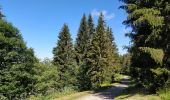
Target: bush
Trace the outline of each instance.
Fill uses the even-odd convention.
[[[164,100],[170,100],[170,88],[165,88],[160,90],[156,93]]]
[[[112,78],[113,80],[113,82],[120,82],[123,76],[124,75],[118,74],[120,73],[115,73]]]
[[[57,67],[53,65],[50,61],[51,60],[45,59],[42,63],[38,63],[37,65],[37,69],[36,72],[37,70],[37,75],[35,76],[37,80],[37,82],[35,86],[35,90],[36,88],[35,92],[41,94],[45,95],[53,92],[57,90],[58,85],[57,80],[58,80],[58,76]]]

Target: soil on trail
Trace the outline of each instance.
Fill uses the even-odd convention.
[[[99,91],[95,93],[82,97],[81,97],[76,100],[113,100],[115,97],[116,96],[120,94],[123,90],[124,89],[129,86],[128,85],[128,84],[130,81],[128,76],[124,76],[124,77],[119,84],[115,85],[114,86],[109,88],[105,90]]]

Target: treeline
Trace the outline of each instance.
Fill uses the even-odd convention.
[[[128,36],[131,38],[132,45],[129,49],[130,52],[132,56],[131,61],[130,73],[132,77],[136,79],[137,83],[138,82],[146,88],[152,93],[154,93],[158,90],[164,87],[166,88],[170,87],[170,1],[168,0],[119,0],[124,3],[120,8],[124,9],[128,14],[128,15],[127,19],[123,22],[127,26],[132,28],[132,31],[126,34]]]
[[[53,60],[45,59],[42,63],[35,57],[33,49],[27,47],[18,29],[12,25],[12,24],[5,20],[4,16],[0,11],[0,99],[5,100],[10,100],[23,99],[28,97],[31,95],[46,95],[55,92],[61,92],[67,89],[71,90],[75,90],[79,91],[98,88],[101,84],[106,83],[110,83],[114,81],[114,73],[120,73],[120,64],[118,52],[116,46],[111,28],[107,26],[104,20],[104,15],[100,14],[97,25],[94,24],[93,19],[90,14],[87,19],[85,15],[82,17],[75,44],[73,44],[69,30],[68,25],[64,24],[59,34],[57,43],[53,50],[54,55]]]

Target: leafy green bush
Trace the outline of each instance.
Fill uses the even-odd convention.
[[[50,60],[46,59],[41,63],[39,63],[37,64],[37,68],[36,72],[37,70],[37,75],[35,76],[37,80],[37,82],[35,86],[36,92],[37,93],[44,94],[42,95],[47,94],[48,94],[53,92],[57,90],[58,85],[57,80],[58,80],[58,76],[57,67],[52,64]]]
[[[115,73],[113,77],[113,82],[120,82],[121,78],[122,80],[123,75],[119,74],[120,73]]]

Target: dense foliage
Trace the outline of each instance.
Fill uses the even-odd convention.
[[[51,60],[46,58],[47,59],[45,59],[41,62],[36,64],[37,68],[36,66],[36,73],[35,78],[36,76],[37,81],[34,87],[35,89],[36,94],[47,95],[56,91],[58,91],[58,88],[60,85],[59,81],[58,83],[59,78],[59,74],[57,68],[57,67],[52,64]]]
[[[76,76],[77,72],[77,67],[75,62],[74,57],[75,56],[73,46],[71,37],[68,26],[65,23],[60,33],[59,34],[59,39],[57,43],[57,45],[53,50],[54,57],[53,60],[54,65],[57,66],[58,73],[59,77],[59,80],[57,82],[61,85],[58,88],[62,90],[63,89],[66,87],[73,87],[77,84],[77,80]]]
[[[121,68],[121,73],[124,74],[129,74],[130,72],[131,59],[131,55],[132,54],[128,53],[126,54],[125,54],[121,56],[120,57],[120,62],[121,66],[120,64]]]
[[[36,84],[36,80],[34,77],[35,73],[35,64],[37,61],[37,60],[32,49],[26,47],[26,45],[18,29],[16,28],[10,23],[1,18],[0,21],[0,99],[2,98],[15,99],[27,97],[29,95],[33,93],[33,89],[35,82]]]
[[[89,47],[90,49],[92,39],[95,32],[92,16],[90,15],[89,14],[88,20],[87,22],[86,17],[84,14],[83,17],[81,21],[78,33],[76,42],[75,47],[76,55],[79,60],[77,60],[77,64],[79,65],[79,72],[78,76],[79,84],[80,84],[79,86],[80,90],[86,90],[91,88],[91,84],[90,77],[88,71],[89,73],[90,66],[88,62],[89,58]]]
[[[154,92],[159,88],[165,85],[169,77],[169,60],[168,60],[170,56],[169,51],[169,35],[170,25],[169,20],[170,20],[169,16],[170,12],[170,5],[168,0],[121,0],[124,4],[124,5],[120,7],[123,8],[128,14],[128,18],[124,22],[124,24],[131,27],[132,31],[128,34],[127,35],[131,38],[132,44],[130,51],[132,55],[131,72],[132,76],[139,80],[142,84],[152,92]]]
[[[84,15],[81,21],[80,25],[76,42],[75,49],[77,57],[77,63],[79,66],[79,78],[78,78],[80,85],[80,89],[83,90],[89,89],[92,88],[98,88],[101,84],[106,82],[110,83],[112,80],[114,73],[115,70],[118,69],[117,66],[118,53],[117,50],[115,42],[114,44],[114,39],[112,31],[112,29],[108,27],[108,29],[106,26],[103,17],[105,17],[101,14],[99,18],[98,23],[96,28],[94,27],[93,20],[91,15],[89,15],[88,20],[86,20],[86,16]]]

